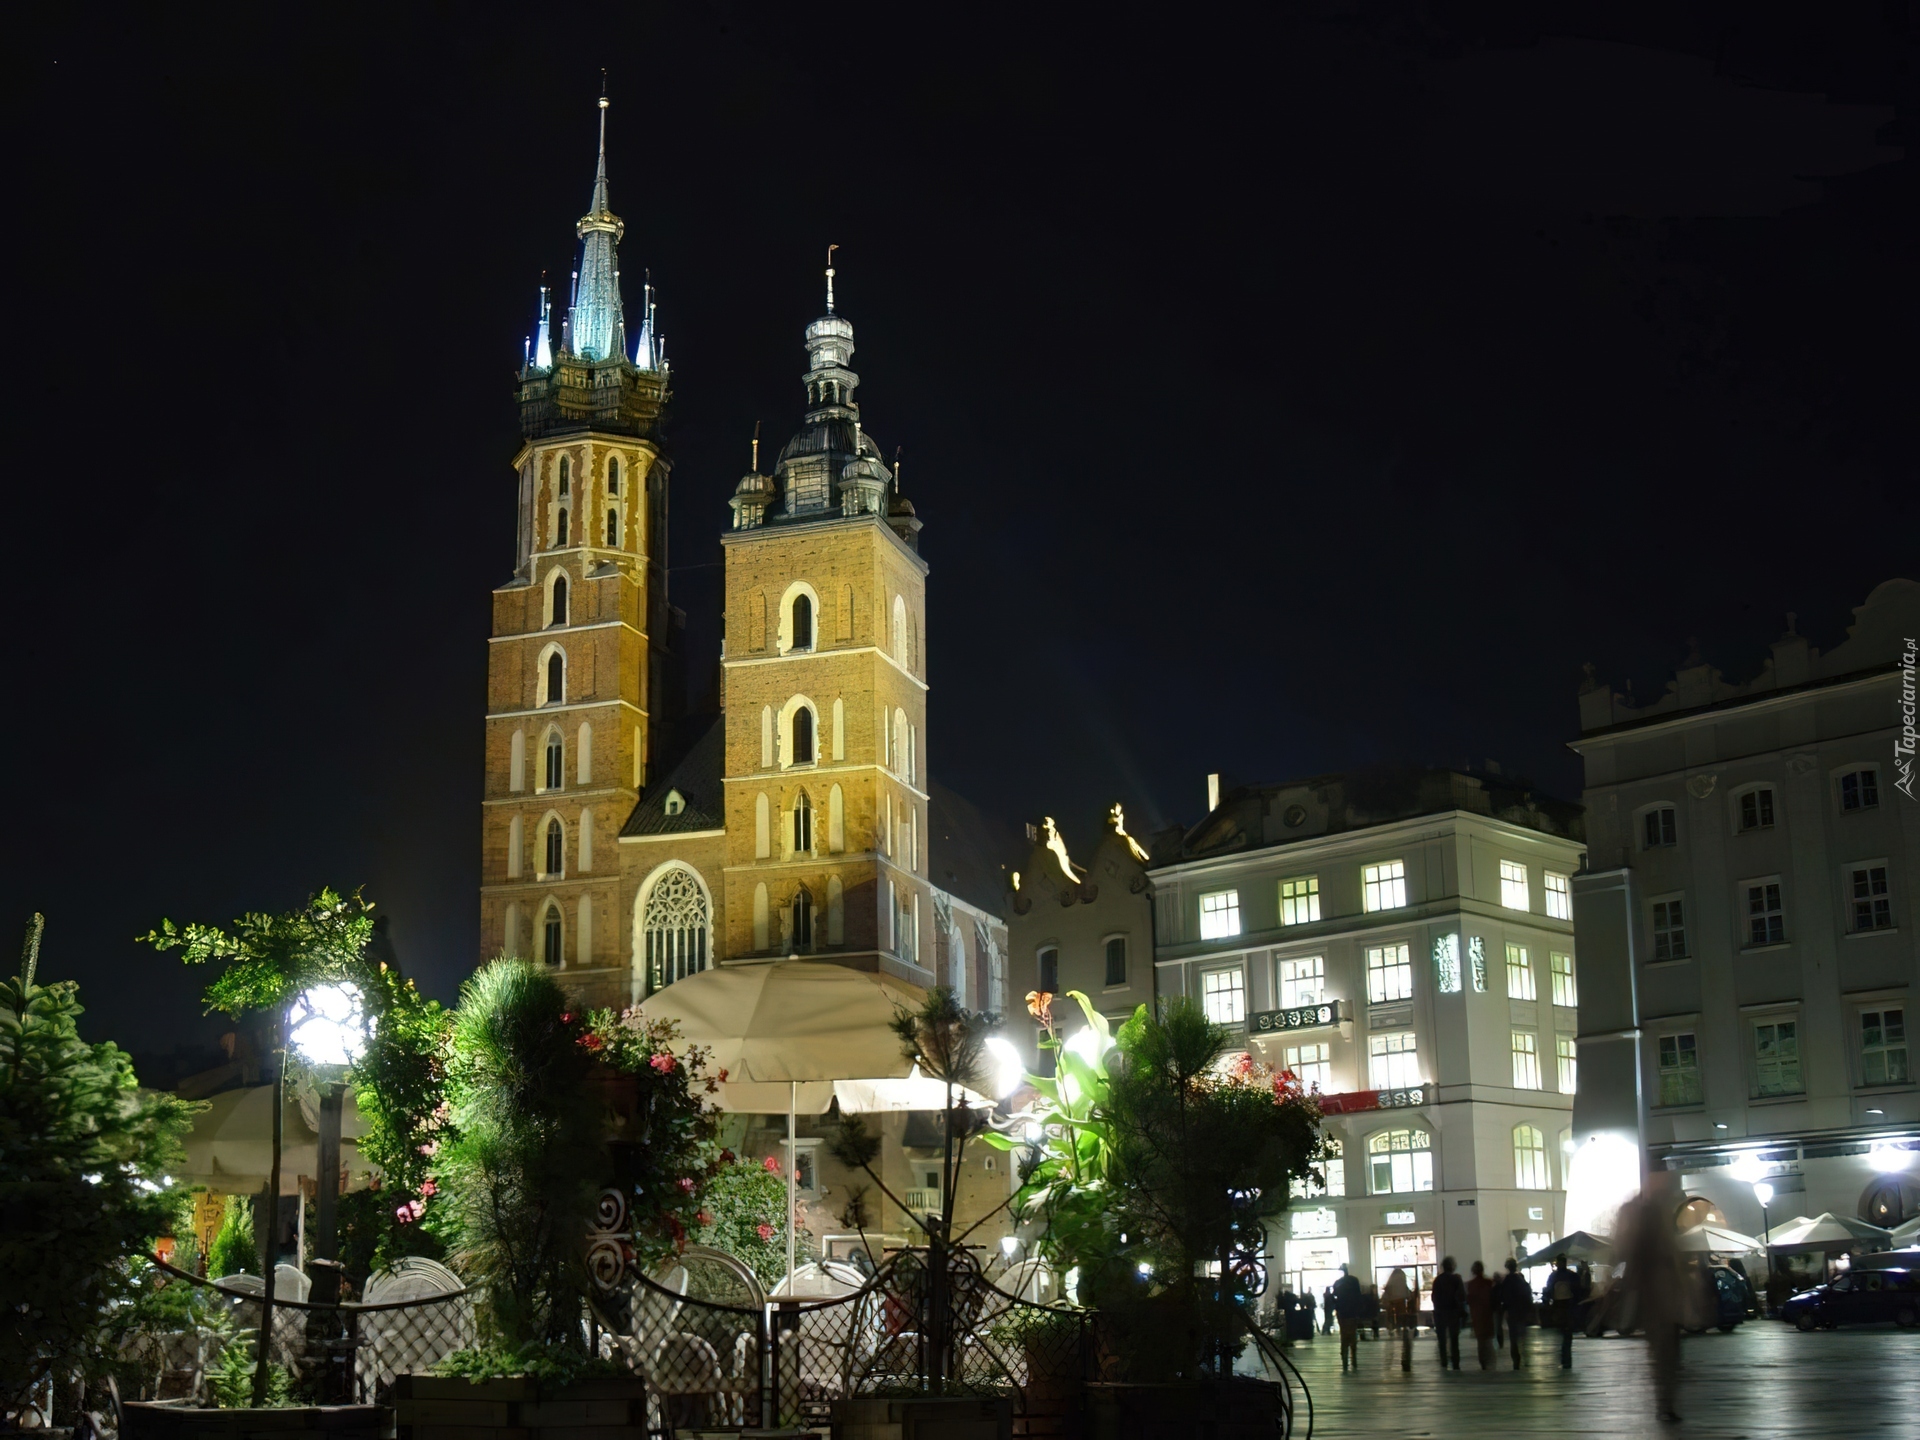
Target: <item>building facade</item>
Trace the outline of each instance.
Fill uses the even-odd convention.
[[[1564,1234],[1563,1191],[1576,1076],[1579,990],[1569,890],[1584,850],[1578,809],[1496,775],[1417,771],[1360,773],[1229,791],[1192,831],[1154,844],[1151,871],[1159,994],[1192,996],[1216,1022],[1246,1035],[1246,1048],[1273,1067],[1290,1069],[1321,1093],[1326,1133],[1338,1148],[1321,1184],[1302,1185],[1270,1244],[1279,1282],[1322,1291],[1343,1265],[1381,1286],[1395,1265],[1418,1271],[1424,1288],[1442,1255],[1497,1264],[1517,1248]]]
[[[1648,1167],[1680,1171],[1686,1194],[1742,1231],[1825,1210],[1887,1227],[1920,1214],[1920,1101],[1906,1039],[1910,997],[1919,978],[1920,805],[1912,799],[1915,637],[1920,637],[1920,584],[1898,579],[1878,586],[1857,611],[1847,640],[1824,655],[1789,624],[1756,678],[1736,685],[1696,658],[1681,668],[1662,697],[1644,706],[1591,681],[1580,698],[1591,872],[1576,880],[1576,919],[1584,966],[1581,1054],[1586,1078],[1576,1111],[1581,1144],[1626,1141]],[[1751,1185],[1765,1178],[1775,1197],[1764,1219]]]

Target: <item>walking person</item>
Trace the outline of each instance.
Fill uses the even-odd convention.
[[[1412,1344],[1417,1315],[1416,1289],[1409,1284],[1404,1268],[1394,1267],[1388,1279],[1385,1289],[1385,1306],[1389,1331],[1400,1340],[1400,1368],[1404,1371],[1411,1371]]]
[[[1491,1368],[1495,1353],[1495,1284],[1485,1273],[1485,1266],[1477,1260],[1471,1264],[1471,1278],[1467,1280],[1465,1288],[1471,1326],[1475,1339],[1480,1368],[1484,1370]]]
[[[1325,1290],[1322,1298],[1323,1334],[1330,1334],[1334,1328],[1335,1316],[1334,1285],[1330,1284]]]
[[[1622,1211],[1626,1226],[1626,1280],[1637,1303],[1637,1316],[1647,1341],[1657,1418],[1674,1423],[1681,1419],[1676,1409],[1683,1296],[1679,1254],[1675,1241],[1673,1183],[1679,1177],[1673,1172],[1656,1172],[1637,1201]]]
[[[1554,1257],[1555,1268],[1550,1274],[1543,1289],[1543,1297],[1561,1332],[1560,1368],[1572,1368],[1574,1331],[1580,1314],[1578,1299],[1578,1278],[1568,1266],[1565,1254]]]
[[[1517,1370],[1525,1364],[1524,1332],[1530,1322],[1533,1299],[1531,1288],[1526,1279],[1519,1271],[1517,1259],[1509,1257],[1506,1262],[1506,1274],[1499,1283],[1499,1309],[1504,1315],[1512,1365]]]
[[[1464,1281],[1457,1272],[1455,1258],[1448,1256],[1443,1259],[1441,1273],[1434,1279],[1430,1293],[1434,1314],[1434,1328],[1438,1341],[1442,1368],[1460,1369],[1459,1332],[1467,1312],[1467,1299]]]
[[[1380,1332],[1382,1315],[1382,1306],[1378,1286],[1368,1284],[1365,1288],[1365,1315],[1371,1331],[1371,1340],[1378,1341]]]
[[[1357,1372],[1359,1365],[1357,1350],[1358,1330],[1365,1312],[1365,1296],[1359,1281],[1349,1273],[1347,1265],[1342,1264],[1340,1277],[1330,1289],[1330,1306],[1336,1313],[1340,1334],[1340,1354],[1343,1373],[1350,1367]]]
[[[1316,1304],[1314,1295],[1310,1288],[1303,1288],[1303,1292],[1300,1296],[1299,1301],[1304,1317],[1304,1338],[1310,1342],[1317,1331]]]

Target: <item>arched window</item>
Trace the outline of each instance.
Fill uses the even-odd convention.
[[[831,853],[842,853],[845,848],[845,816],[844,797],[841,787],[837,784],[831,788],[829,796],[828,837],[828,848]]]
[[[814,718],[811,709],[803,705],[794,710],[791,722],[791,732],[792,740],[790,761],[794,764],[812,764],[815,760]]]
[[[795,952],[806,953],[813,948],[813,904],[811,894],[803,885],[797,889],[791,904],[792,945]]]
[[[890,651],[894,660],[904,667],[906,663],[906,610],[903,598],[897,595],[893,599],[890,639]]]
[[[578,762],[577,767],[577,781],[582,785],[590,784],[592,777],[593,734],[591,724],[583,722],[578,730],[577,747]]]
[[[771,858],[770,831],[770,802],[766,793],[762,792],[755,797],[755,858]]]
[[[607,513],[606,530],[606,547],[611,548],[619,548],[619,533],[618,512],[610,508]]]
[[[1551,1189],[1544,1135],[1541,1130],[1529,1123],[1516,1126],[1513,1132],[1516,1187],[1522,1189]]]
[[[1372,1194],[1405,1193],[1431,1191],[1433,1187],[1431,1140],[1429,1133],[1423,1130],[1406,1129],[1379,1132],[1368,1138],[1369,1189]]]
[[[619,494],[620,478],[620,461],[616,458],[609,458],[607,476],[607,491],[610,496]]]
[[[526,749],[526,738],[523,731],[515,730],[510,737],[509,778],[509,789],[513,792],[523,791],[525,785]]]
[[[544,788],[548,790],[557,790],[564,786],[564,751],[563,742],[558,732],[551,732],[548,737],[545,749],[545,775]]]
[[[520,878],[522,870],[524,846],[524,822],[522,816],[515,815],[510,820],[506,861],[508,879]]]
[[[558,875],[562,872],[564,861],[564,829],[561,821],[556,818],[548,822],[545,833],[545,873],[549,875]]]
[[[547,965],[557,967],[563,964],[563,922],[558,904],[549,903],[543,915],[542,928],[543,932],[542,949],[542,958]]]
[[[562,704],[565,699],[565,667],[564,654],[556,649],[549,657],[547,665],[547,689],[546,704]]]
[[[641,920],[643,956],[650,989],[655,991],[707,968],[710,930],[710,908],[706,893],[693,871],[679,865],[662,872],[647,894]]]
[[[577,822],[577,870],[583,874],[591,871],[593,862],[593,821],[591,807],[584,807],[581,812]],[[587,934],[583,928],[583,937]]]
[[[796,596],[792,603],[791,630],[792,637],[791,648],[795,650],[810,650],[813,645],[813,608],[811,599],[803,593]]]
[[[565,626],[569,623],[568,592],[568,583],[565,575],[559,575],[553,580],[550,626]]]
[[[569,543],[569,513],[567,508],[561,507],[557,514],[555,544],[557,548],[565,548]]]
[[[832,709],[832,726],[831,755],[834,760],[839,761],[845,759],[845,728],[844,717],[845,711],[843,699],[836,696]]]
[[[809,853],[813,850],[812,809],[808,795],[803,791],[796,796],[792,817],[792,832],[793,850],[796,855]]]

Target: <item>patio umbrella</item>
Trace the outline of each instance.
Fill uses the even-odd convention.
[[[827,1108],[836,1081],[905,1080],[911,1067],[890,1024],[899,1010],[917,1007],[921,994],[913,987],[833,963],[794,959],[766,963],[720,966],[682,979],[651,996],[640,1007],[649,1018],[675,1021],[682,1041],[711,1050],[711,1067],[728,1072],[721,1091],[724,1109],[788,1113],[788,1276],[795,1272],[795,1118],[801,1109],[817,1114]]]
[[[1594,1235],[1585,1231],[1577,1231],[1561,1239],[1551,1241],[1522,1258],[1519,1263],[1524,1266],[1530,1266],[1552,1260],[1556,1256],[1564,1255],[1571,1261],[1584,1261],[1591,1264],[1610,1263],[1613,1257],[1613,1244],[1607,1237]]]
[[[1735,1253],[1757,1253],[1764,1248],[1761,1241],[1721,1225],[1704,1223],[1682,1232],[1677,1238],[1677,1247],[1684,1252]]]
[[[1894,1228],[1889,1234],[1893,1245],[1903,1248],[1920,1245],[1920,1215]]]
[[[1770,1251],[1800,1252],[1819,1251],[1846,1251],[1857,1245],[1884,1249],[1890,1242],[1890,1231],[1855,1219],[1838,1217],[1827,1211],[1816,1218],[1797,1217],[1787,1225],[1775,1227],[1767,1237],[1766,1246]]]
[[[207,1109],[196,1115],[185,1143],[186,1163],[173,1178],[187,1185],[203,1185],[217,1193],[246,1194],[260,1191],[266,1185],[272,1162],[272,1118],[274,1087],[270,1084],[225,1091],[210,1098]],[[312,1174],[317,1165],[318,1134],[305,1120],[296,1096],[290,1090],[283,1105],[282,1192],[295,1193],[285,1182],[303,1173]]]

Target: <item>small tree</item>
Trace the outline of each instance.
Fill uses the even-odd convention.
[[[140,1287],[133,1260],[173,1226],[176,1199],[163,1188],[162,1176],[182,1158],[182,1142],[197,1108],[170,1095],[140,1092],[129,1058],[110,1043],[90,1045],[79,1036],[77,988],[71,981],[42,986],[35,981],[42,917],[33,917],[19,975],[0,984],[0,1406],[17,1414],[48,1377],[84,1372],[102,1359],[101,1328],[108,1311],[134,1300]]]

